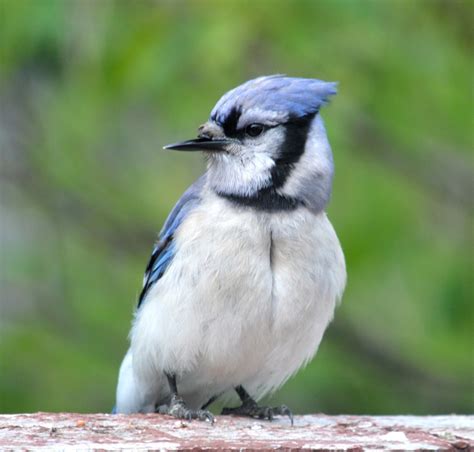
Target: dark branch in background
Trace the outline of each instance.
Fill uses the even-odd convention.
[[[473,195],[474,191],[474,171],[471,165],[462,159],[459,152],[454,152],[450,149],[443,150],[429,149],[423,149],[416,152],[398,148],[385,137],[371,118],[358,119],[354,126],[352,134],[361,150],[374,160],[383,164],[385,169],[391,169],[398,172],[411,182],[416,184],[433,196],[445,202],[455,205],[469,213],[474,213]]]
[[[49,217],[53,221],[60,219],[61,227],[65,226],[82,231],[85,237],[97,243],[104,244],[109,248],[127,254],[136,253],[138,248],[147,246],[147,252],[151,249],[157,234],[156,230],[135,226],[117,224],[117,220],[106,211],[84,203],[70,192],[59,191],[42,178],[39,172],[29,171],[19,171],[13,172],[0,170],[0,183],[9,183],[29,198],[32,203],[40,207]],[[144,266],[146,262],[146,256],[144,256]]]
[[[400,387],[405,391],[422,396],[431,406],[433,410],[444,412],[453,406],[453,402],[459,403],[466,399],[466,395],[471,393],[473,387],[471,381],[463,381],[434,374],[403,358],[384,343],[380,343],[380,339],[373,338],[368,334],[361,334],[350,322],[339,317],[329,329],[327,336],[334,343],[340,346],[347,354],[360,360],[361,366],[373,369],[377,372],[383,372],[387,385],[391,384]]]

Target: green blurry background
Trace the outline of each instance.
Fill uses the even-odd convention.
[[[176,1],[0,0],[0,194],[1,236],[0,289],[0,411],[109,411],[113,405],[117,371],[127,347],[127,335],[143,274],[157,231],[180,194],[205,168],[201,156],[161,151],[163,144],[193,137],[218,98],[227,90],[257,75],[278,73],[340,81],[339,94],[323,113],[336,160],[336,176],[329,214],[345,250],[349,276],[345,297],[314,361],[271,398],[271,403],[288,403],[295,412],[358,413],[440,413],[473,411],[472,223],[473,217],[472,99],[473,2],[465,1],[301,1]]]

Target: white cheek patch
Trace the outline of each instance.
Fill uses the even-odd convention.
[[[220,155],[212,161],[209,167],[209,182],[211,187],[218,192],[228,194],[234,194],[244,196],[250,196],[254,194],[264,187],[269,185],[271,178],[271,169],[275,164],[272,158],[265,154],[257,154],[251,157],[244,155],[240,156],[225,154],[227,155]]]
[[[260,136],[241,145],[236,145],[226,155],[225,153],[213,155],[209,161],[208,174],[208,180],[211,188],[220,193],[230,194],[244,196],[251,196],[257,193],[261,188],[268,187],[271,183],[271,171],[275,164],[275,160],[278,155],[278,151],[285,138],[284,130],[280,127],[276,127],[268,130]]]

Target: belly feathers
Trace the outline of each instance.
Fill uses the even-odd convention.
[[[132,346],[138,372],[149,373],[159,369],[180,374],[193,373],[195,382],[202,380],[203,384],[211,379],[224,381],[230,386],[248,381],[248,385],[276,387],[314,354],[324,331],[331,318],[345,278],[342,254],[333,230],[325,215],[319,218],[308,212],[278,215],[258,213],[248,210],[223,209],[219,206],[210,205],[194,211],[177,231],[175,238],[176,254],[164,275],[150,291],[144,304],[138,313],[132,333]],[[277,367],[285,368],[275,373]]]

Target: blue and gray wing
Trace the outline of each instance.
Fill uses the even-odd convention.
[[[201,193],[205,183],[206,174],[204,174],[194,183],[190,186],[177,203],[172,210],[165,223],[160,233],[145,272],[144,278],[143,287],[138,300],[138,308],[140,307],[151,287],[162,277],[173,258],[175,253],[174,238],[174,234],[177,229],[190,212],[201,203]]]

